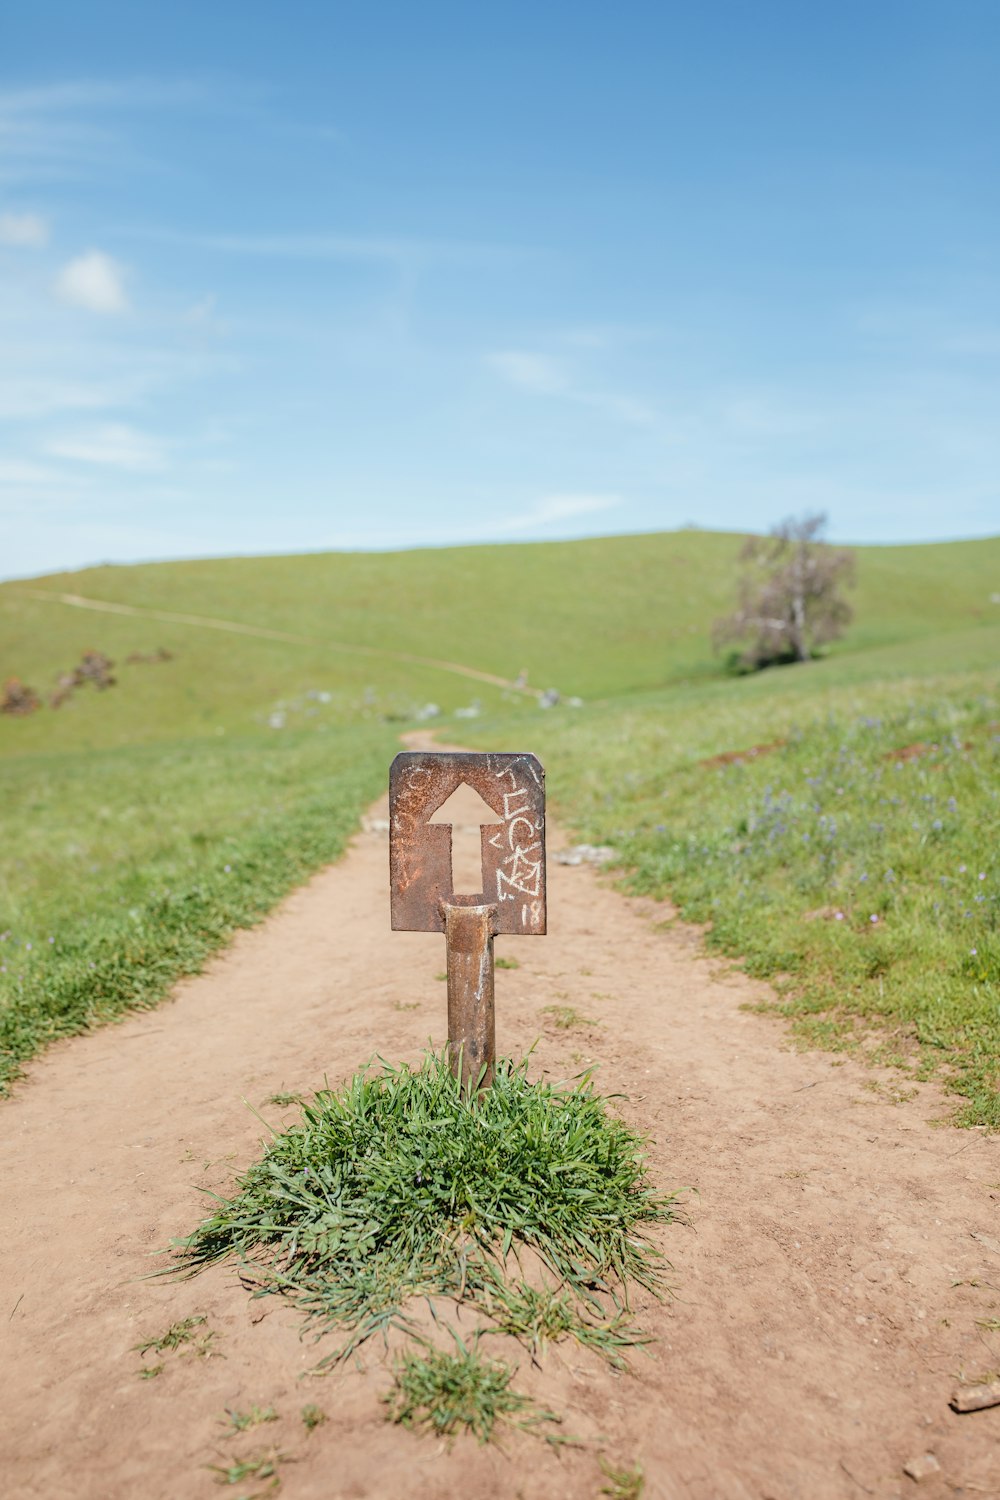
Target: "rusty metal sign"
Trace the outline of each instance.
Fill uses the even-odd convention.
[[[542,935],[546,928],[544,801],[544,770],[532,754],[451,752],[401,752],[393,761],[390,773],[390,849],[391,917],[393,931],[445,931],[443,904],[470,905],[484,902],[497,905],[495,934]],[[430,821],[463,784],[472,789],[495,815],[495,821],[481,825],[482,883],[476,892],[455,891],[452,875],[453,828],[446,822]]]
[[[542,935],[546,930],[544,770],[534,755],[513,753],[400,752],[390,770],[390,866],[392,930],[445,932],[447,941],[448,1029],[452,1067],[464,1087],[483,1089],[491,1084],[495,1058],[494,937],[501,934]],[[468,878],[457,876],[452,808],[457,808],[464,793],[463,822],[469,818],[469,796],[479,831],[479,865]],[[459,890],[464,882],[480,888]]]

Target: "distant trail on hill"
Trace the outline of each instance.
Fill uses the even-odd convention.
[[[144,608],[67,593],[24,588],[17,591],[31,597],[74,607],[189,625],[296,644],[325,647],[342,652],[394,660],[408,664],[429,667],[513,691],[529,697],[539,697],[542,690],[520,685],[512,680],[455,662],[376,647],[310,637],[218,618]]]

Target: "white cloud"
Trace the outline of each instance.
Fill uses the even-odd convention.
[[[154,164],[139,153],[135,128],[125,129],[121,117],[134,110],[181,109],[204,106],[213,110],[222,107],[221,95],[230,100],[234,87],[220,80],[161,80],[152,77],[113,81],[85,79],[32,88],[0,89],[0,183],[29,183],[35,189],[39,181],[106,181],[122,169],[148,171]]]
[[[128,302],[125,290],[125,272],[121,265],[101,251],[92,250],[70,261],[60,272],[55,284],[56,294],[67,303],[100,313],[118,313],[127,309]]]
[[[198,248],[225,254],[251,257],[318,260],[336,260],[381,263],[402,269],[414,269],[432,262],[488,265],[521,260],[537,252],[521,246],[489,242],[423,239],[409,236],[381,236],[336,232],[266,234],[193,233],[144,226],[118,229],[135,239]]]
[[[40,216],[31,213],[13,214],[0,214],[0,243],[20,247],[41,247],[47,244],[49,236],[48,225]]]
[[[56,470],[42,466],[30,461],[14,460],[0,460],[0,487],[19,486],[47,486],[59,481],[61,476]]]
[[[760,439],[799,437],[819,433],[830,426],[831,414],[795,394],[776,391],[746,389],[732,394],[722,404],[719,417],[720,426],[741,438]]]
[[[150,107],[190,102],[204,96],[206,87],[187,79],[168,80],[140,76],[131,79],[113,80],[86,78],[38,86],[0,90],[0,111],[14,116],[70,112],[85,108]]]
[[[574,381],[560,363],[546,355],[531,351],[508,350],[490,353],[486,357],[486,364],[509,384],[538,395],[558,397],[599,411],[629,425],[649,427],[657,424],[656,414],[644,403],[630,396],[609,391],[584,389]]]
[[[197,302],[188,307],[183,316],[186,323],[194,325],[206,325],[214,322],[214,316],[216,304],[215,294],[209,293]]]
[[[498,351],[487,356],[487,363],[492,369],[510,384],[541,394],[563,394],[568,392],[568,384],[564,373],[557,363],[547,356],[529,351]]]
[[[83,430],[52,441],[48,444],[48,452],[58,457],[135,472],[149,472],[162,469],[166,464],[163,449],[157,438],[127,425],[109,423]]]
[[[559,534],[560,523],[611,510],[624,503],[620,494],[569,492],[542,496],[526,511],[505,514],[498,508],[474,525],[460,524],[438,528],[399,528],[337,534],[324,538],[323,545],[337,549],[385,549],[495,542],[529,538],[554,526]],[[573,527],[570,534],[584,534]]]
[[[621,395],[610,392],[581,392],[575,394],[575,399],[632,426],[651,428],[659,425],[659,420],[655,411],[645,402],[626,395]]]
[[[45,466],[27,459],[0,460],[0,512],[5,532],[4,566],[10,566],[27,529],[44,518],[67,514],[86,492],[88,487],[86,479],[53,466]]]
[[[540,498],[529,512],[505,518],[502,524],[502,531],[526,531],[540,529],[555,523],[612,509],[621,503],[621,497],[615,494],[589,493],[557,493]]]
[[[215,293],[209,293],[185,309],[182,315],[183,323],[190,329],[201,335],[224,336],[230,332],[230,324],[217,315],[217,299]]]
[[[0,373],[0,420],[32,420],[58,411],[73,410],[94,410],[119,404],[121,399],[120,394],[105,387],[53,374],[24,374],[8,376]]]

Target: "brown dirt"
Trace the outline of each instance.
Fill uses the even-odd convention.
[[[709,768],[728,766],[732,764],[742,764],[746,761],[765,756],[775,752],[783,747],[788,743],[784,738],[775,741],[752,746],[746,749],[723,752],[699,761],[698,765]]]
[[[286,1500],[338,1500],[342,1497],[596,1497],[608,1482],[597,1462],[645,1469],[646,1496],[693,1500],[809,1500],[1000,1495],[1000,1408],[957,1417],[946,1403],[960,1373],[972,1378],[1000,1367],[1000,1336],[976,1325],[1000,1311],[1000,1233],[995,1225],[1000,1165],[994,1139],[927,1123],[948,1107],[930,1086],[897,1103],[891,1077],[829,1055],[791,1051],[781,1022],[742,1009],[770,992],[703,953],[698,934],[652,903],[623,899],[590,868],[550,865],[550,937],[498,943],[521,967],[496,974],[500,1050],[520,1054],[538,1037],[536,1067],[562,1077],[597,1059],[604,1091],[628,1093],[625,1116],[651,1134],[650,1170],[661,1188],[692,1186],[688,1223],[662,1230],[676,1297],[661,1304],[642,1296],[638,1314],[658,1340],[624,1377],[574,1348],[550,1348],[538,1369],[522,1354],[518,1384],[558,1410],[585,1446],[557,1451],[522,1433],[506,1437],[501,1450],[463,1439],[449,1448],[384,1422],[379,1397],[388,1384],[385,1352],[369,1345],[362,1364],[320,1379],[309,1374],[324,1348],[301,1338],[300,1316],[275,1297],[252,1301],[230,1267],[183,1282],[140,1279],[163,1262],[149,1258],[203,1215],[202,1188],[224,1189],[257,1152],[262,1129],[244,1099],[278,1123],[295,1113],[263,1102],[271,1095],[344,1080],[377,1050],[392,1059],[416,1058],[428,1039],[441,1044],[446,1012],[441,938],[388,932],[385,809],[379,808],[344,860],[316,877],[158,1010],[53,1048],[1,1109],[0,1186],[3,1201],[0,1484],[4,1496],[114,1500],[221,1495],[207,1467],[277,1446]],[[141,1381],[134,1345],[193,1315],[206,1315],[220,1358],[166,1353],[159,1377]],[[280,1421],[226,1437],[221,1413],[273,1405]],[[546,1006],[574,1006],[594,1023],[560,1031]],[[929,1451],[941,1473],[915,1484],[902,1466]],[[318,1403],[330,1420],[309,1434],[298,1417],[304,1403]],[[230,1495],[262,1494],[266,1487],[249,1479]]]

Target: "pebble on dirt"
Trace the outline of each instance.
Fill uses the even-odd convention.
[[[986,1409],[1000,1404],[1000,1379],[995,1381],[959,1388],[953,1394],[949,1403],[956,1412],[964,1413]]]
[[[556,863],[564,865],[575,866],[583,864],[602,865],[616,858],[616,851],[610,846],[595,846],[588,844],[580,844],[569,849],[556,852],[553,857]]]
[[[932,1477],[940,1472],[941,1465],[933,1454],[926,1453],[909,1461],[903,1468],[903,1472],[916,1482]]]

